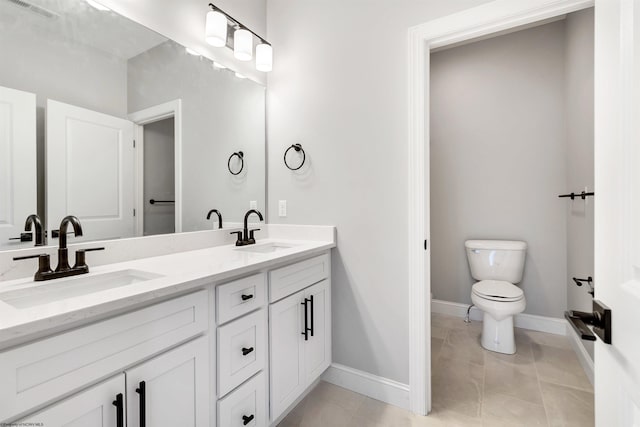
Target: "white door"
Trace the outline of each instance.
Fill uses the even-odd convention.
[[[595,299],[604,302],[612,311],[612,342],[609,346],[598,339],[595,346],[595,413],[597,426],[640,426],[640,0],[597,0],[595,10],[595,244]]]
[[[33,246],[34,243],[22,243],[18,240],[9,240],[19,237],[24,228],[26,218],[31,214],[35,214],[37,209],[36,136],[36,94],[29,93],[8,88],[0,87],[0,249],[10,249],[28,246]]]
[[[305,292],[305,296],[309,302],[307,313],[309,325],[312,333],[309,338],[305,343],[304,353],[305,361],[306,382],[309,384],[319,377],[329,366],[331,362],[331,306],[330,283],[327,279],[309,288]]]
[[[115,404],[119,395],[122,400],[125,392],[125,374],[120,374],[108,380],[59,402],[43,410],[18,421],[14,425],[35,426],[40,425],[48,427],[114,427],[118,425],[124,425],[124,416],[125,410],[123,399],[120,414]],[[122,418],[120,423],[116,422],[119,414]]]
[[[134,427],[146,425],[146,427],[209,427],[210,388],[208,347],[206,337],[201,337],[195,340],[180,346],[136,367],[126,371],[127,387],[127,427]]]
[[[133,145],[134,125],[130,121],[55,101],[47,100],[47,132],[46,153],[47,185],[47,230],[57,229],[62,219],[69,214],[80,218],[84,233],[83,240],[114,239],[134,236],[134,149]]]
[[[282,413],[306,388],[306,381],[304,373],[304,362],[303,353],[304,349],[303,322],[304,308],[301,304],[304,300],[304,291],[300,291],[270,306],[270,387],[271,419],[276,420]]]

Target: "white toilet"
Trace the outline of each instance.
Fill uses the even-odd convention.
[[[474,305],[484,312],[482,337],[480,342],[484,348],[491,351],[508,354],[514,354],[516,350],[514,338],[513,316],[524,311],[526,303],[523,291],[514,285],[522,280],[527,243],[520,241],[482,240],[469,240],[464,243],[471,272],[473,278],[479,281],[472,286],[471,299]]]

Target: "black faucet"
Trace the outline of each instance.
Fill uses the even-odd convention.
[[[58,265],[55,271],[60,272],[67,271],[71,269],[68,262],[67,235],[67,228],[70,223],[73,227],[75,236],[78,237],[83,235],[82,227],[78,218],[70,215],[65,217],[64,217],[60,224],[59,231]]]
[[[209,220],[211,219],[211,215],[214,213],[217,214],[218,218],[218,228],[221,229],[223,228],[222,220],[222,216],[220,212],[216,209],[213,209],[208,212],[206,219]]]
[[[28,216],[25,222],[25,229],[24,227],[25,232],[30,232],[33,225],[35,237],[35,246],[44,246],[44,241],[43,226],[40,218],[37,214],[33,214]]]
[[[245,214],[244,221],[244,225],[243,232],[238,231],[236,232],[232,232],[229,234],[237,234],[238,238],[236,242],[236,246],[242,246],[254,244],[256,243],[254,236],[254,232],[261,229],[256,229],[248,230],[248,219],[251,214],[255,214],[259,217],[260,221],[264,221],[262,214],[258,210],[252,209]]]
[[[12,258],[15,260],[21,260],[35,258],[39,258],[39,267],[34,277],[34,281],[42,281],[71,276],[88,273],[89,269],[85,261],[85,253],[91,251],[104,250],[104,247],[84,249],[76,250],[76,260],[74,266],[70,267],[68,261],[67,236],[67,230],[69,223],[73,226],[75,236],[82,236],[83,232],[80,222],[76,216],[66,216],[60,224],[59,233],[58,266],[53,272],[50,267],[50,254],[41,254]]]

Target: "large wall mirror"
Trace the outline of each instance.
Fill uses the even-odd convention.
[[[0,50],[4,59],[0,72],[0,251],[28,247],[35,243],[34,235],[23,235],[27,216],[38,213],[47,231],[49,245],[58,243],[51,235],[66,214],[79,217],[85,234],[76,240],[99,240],[212,229],[218,226],[216,215],[207,221],[208,211],[216,208],[223,214],[225,225],[238,224],[249,207],[265,208],[265,88],[226,69],[214,68],[211,60],[187,52],[183,46],[113,12],[97,10],[84,0],[0,0]]]

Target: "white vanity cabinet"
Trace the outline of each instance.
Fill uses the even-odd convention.
[[[64,409],[73,406],[69,401],[83,401],[87,409],[102,410],[106,419],[117,412],[111,404],[119,393],[123,397],[123,407],[129,402],[129,414],[138,414],[140,399],[134,388],[142,381],[146,381],[149,392],[147,396],[146,417],[159,421],[146,425],[163,426],[176,425],[166,413],[177,413],[187,418],[178,425],[209,426],[209,403],[201,397],[208,397],[210,380],[209,373],[209,355],[207,339],[203,337],[192,340],[208,330],[208,291],[202,290],[27,344],[0,353],[0,377],[3,383],[0,389],[0,422],[7,422],[49,404],[45,410],[26,418],[41,419],[47,426],[66,425],[63,415],[74,413]],[[126,377],[128,390],[122,385],[115,394],[108,385],[114,382],[101,383],[105,378]],[[129,419],[128,426],[138,426],[140,417],[135,415]],[[68,401],[59,399],[71,395]],[[117,420],[109,426],[118,426]]]
[[[208,362],[208,347],[205,337],[200,337],[130,369],[90,388],[52,405],[17,422],[27,425],[39,423],[48,427],[117,427],[126,425],[128,427],[141,427],[208,426],[209,399]]]
[[[324,255],[270,272],[270,286],[272,290],[276,289],[276,295],[282,295],[281,290],[285,288],[293,290],[302,289],[287,297],[270,305],[269,309],[270,353],[270,390],[271,420],[275,421],[324,371],[331,364],[331,319],[330,268],[328,255]]]
[[[127,387],[126,393],[127,411],[127,427],[142,427],[209,426],[209,358],[208,343],[205,337],[200,337],[141,364],[125,371]]]
[[[40,423],[48,427],[64,426],[91,427],[241,427],[266,427],[275,424],[285,413],[320,376],[331,363],[331,308],[330,255],[326,252],[321,255],[296,261],[275,269],[268,266],[223,283],[213,283],[195,291],[131,310],[97,322],[89,323],[18,346],[0,351],[0,423]]]
[[[119,374],[84,391],[78,393],[39,412],[17,421],[14,425],[41,425],[49,427],[63,426],[68,427],[116,427],[122,422],[124,415],[124,406],[122,406],[119,413],[114,403],[124,405],[125,375]],[[120,399],[118,403],[115,399]]]

